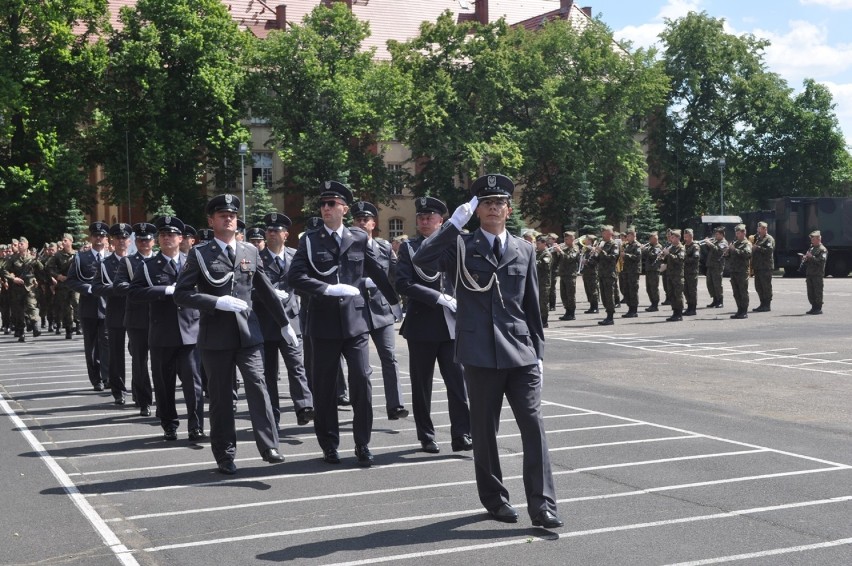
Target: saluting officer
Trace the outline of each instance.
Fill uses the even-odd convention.
[[[450,421],[451,447],[454,452],[474,449],[470,435],[470,417],[467,396],[461,365],[454,359],[456,312],[457,303],[453,295],[453,283],[443,272],[427,271],[415,266],[412,261],[424,240],[440,228],[448,207],[441,201],[432,197],[415,198],[417,237],[401,243],[396,278],[396,288],[400,295],[408,297],[408,308],[400,330],[407,342],[409,353],[409,367],[412,389],[412,404],[418,439],[425,453],[438,453],[440,449],[436,441],[436,432],[431,417],[431,406],[434,371],[436,360],[446,388]]]
[[[744,224],[740,224],[735,227],[735,240],[725,249],[723,254],[730,262],[730,279],[733,293],[737,308],[737,312],[729,317],[733,319],[743,319],[748,318],[749,294],[748,289],[749,267],[752,250],[752,246],[746,238],[746,229]]]
[[[373,456],[369,448],[373,419],[368,342],[369,327],[365,310],[369,307],[362,294],[365,287],[365,276],[370,277],[391,304],[396,304],[398,299],[363,230],[357,227],[345,228],[343,218],[352,202],[352,193],[347,187],[337,181],[326,181],[320,189],[320,209],[324,226],[304,234],[290,269],[289,280],[293,288],[311,295],[308,310],[306,331],[312,343],[312,363],[315,418],[315,430],[326,463],[339,464],[339,431],[337,407],[337,383],[341,353],[347,362],[351,403],[353,407],[353,432],[356,458],[361,467],[372,466]]]
[[[187,256],[187,262],[178,280],[174,295],[177,306],[196,308],[201,312],[198,345],[208,381],[211,447],[220,473],[231,475],[236,474],[236,433],[233,406],[233,382],[237,366],[243,378],[255,442],[263,460],[273,464],[285,460],[278,450],[279,438],[263,373],[263,335],[253,305],[252,290],[256,291],[255,297],[265,304],[289,340],[295,344],[298,338],[289,323],[279,295],[266,277],[256,247],[237,241],[236,234],[240,200],[229,193],[211,198],[206,207],[208,223],[214,232],[214,240],[202,246],[196,246]]]
[[[456,332],[456,358],[462,363],[469,394],[476,479],[480,500],[494,520],[515,523],[519,513],[509,504],[509,493],[503,483],[496,437],[504,396],[508,399],[521,433],[524,456],[523,475],[528,512],[534,526],[554,528],[563,524],[556,514],[556,498],[541,410],[542,361],[544,350],[544,335],[539,314],[538,280],[533,248],[506,231],[506,221],[511,211],[510,200],[515,184],[504,175],[485,175],[471,185],[472,200],[458,207],[449,222],[422,243],[413,263],[422,269],[445,271],[450,278],[458,278],[461,283],[456,290],[458,313]],[[460,232],[475,212],[479,216],[480,228],[468,235]]]
[[[771,311],[772,291],[772,272],[774,268],[775,239],[768,232],[768,224],[762,221],[757,224],[757,234],[752,249],[752,268],[754,272],[754,285],[760,301],[759,307],[753,308],[751,312],[767,312]]]
[[[107,329],[105,324],[106,306],[106,299],[92,294],[92,286],[96,275],[100,269],[100,263],[104,257],[109,227],[105,222],[96,221],[89,226],[91,250],[78,252],[74,257],[74,261],[67,272],[66,286],[80,294],[79,315],[83,332],[84,348],[88,375],[95,391],[102,391],[109,382],[109,347]]]

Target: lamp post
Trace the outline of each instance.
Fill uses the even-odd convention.
[[[246,210],[247,206],[245,194],[245,181],[244,160],[247,153],[248,147],[246,143],[239,143],[239,152],[241,159],[241,175],[242,197],[242,219],[245,224],[246,218]]]
[[[718,160],[718,163],[720,171],[720,215],[725,215],[724,206],[724,170],[726,165],[726,161],[724,157]]]

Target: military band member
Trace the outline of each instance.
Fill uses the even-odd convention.
[[[17,252],[7,259],[3,268],[5,278],[8,283],[11,323],[19,342],[25,342],[25,335],[26,331],[32,331],[34,337],[40,336],[41,332],[39,328],[39,315],[36,292],[44,267],[42,263],[30,253],[28,240],[24,237],[18,239]]]
[[[536,267],[538,272],[539,292],[539,299],[540,303],[539,307],[543,328],[548,328],[549,298],[551,284],[552,258],[547,246],[547,237],[540,233],[536,238],[535,244],[536,254]]]
[[[675,229],[668,231],[670,245],[664,248],[660,255],[666,263],[666,268],[665,272],[669,282],[669,301],[672,307],[672,315],[665,320],[672,322],[682,321],[683,311],[684,269],[685,251],[683,246],[680,241],[682,231]]]
[[[305,426],[314,419],[313,397],[305,370],[302,340],[297,343],[290,343],[282,337],[280,328],[266,308],[258,301],[256,308],[264,338],[264,375],[276,423],[280,423],[280,406],[278,382],[279,376],[279,352],[284,361],[288,376],[289,395],[293,403],[298,425]],[[302,332],[299,317],[300,306],[299,299],[288,283],[288,275],[296,249],[285,246],[292,221],[288,216],[274,212],[264,215],[266,245],[260,253],[264,271],[275,289],[287,294],[281,298],[287,318],[295,333],[301,337]]]
[[[826,248],[821,244],[821,231],[815,231],[810,233],[811,246],[803,256],[803,260],[806,270],[806,282],[808,299],[812,307],[806,314],[818,315],[822,314],[823,296],[823,282],[828,253]]]
[[[767,231],[768,227],[767,223],[760,221],[757,226],[757,232],[752,249],[752,269],[754,273],[754,285],[760,301],[759,307],[753,308],[751,312],[767,312],[771,311],[772,291],[772,273],[774,269],[774,262],[775,240]]]
[[[208,380],[211,447],[220,473],[232,475],[237,471],[234,461],[237,445],[233,400],[233,384],[236,367],[240,370],[243,379],[255,443],[263,460],[273,464],[283,462],[284,458],[278,451],[279,438],[263,373],[263,336],[253,304],[253,293],[268,308],[288,339],[295,344],[298,338],[289,323],[279,295],[266,277],[256,248],[237,240],[237,215],[241,202],[235,195],[225,194],[211,198],[206,207],[208,225],[214,230],[214,239],[203,246],[196,246],[187,256],[187,262],[177,282],[173,300],[180,307],[197,308],[201,313],[197,347],[201,348],[201,358]]]
[[[645,275],[645,289],[651,304],[644,310],[647,312],[656,312],[659,310],[660,294],[659,288],[660,282],[660,255],[663,249],[658,240],[658,234],[655,230],[649,234],[649,242],[643,246],[643,271]]]
[[[105,324],[106,306],[106,299],[92,294],[92,285],[104,257],[109,227],[106,223],[98,221],[89,226],[91,248],[87,252],[84,248],[76,254],[67,274],[66,285],[72,290],[79,293],[79,316],[82,324],[84,348],[89,379],[95,391],[102,391],[109,383],[109,347],[107,329]]]
[[[312,362],[315,417],[315,431],[327,464],[339,464],[339,430],[337,406],[337,380],[342,353],[348,366],[350,396],[353,408],[353,432],[356,458],[360,467],[372,466],[373,456],[369,446],[373,422],[371,374],[368,345],[369,327],[364,309],[370,308],[362,293],[366,287],[365,277],[369,277],[391,304],[398,304],[397,296],[364,231],[357,227],[347,228],[342,223],[352,201],[352,193],[346,186],[334,181],[326,181],[320,191],[320,210],[324,224],[320,229],[305,232],[291,266],[289,280],[292,288],[311,294],[306,331],[312,342]]]
[[[713,238],[705,241],[708,248],[706,259],[706,283],[708,291],[712,299],[711,303],[706,306],[709,308],[723,308],[723,286],[722,282],[726,259],[725,250],[730,246],[725,239],[725,228],[720,226],[715,228]]]
[[[558,236],[554,233],[549,233],[546,237],[547,249],[551,256],[551,270],[549,280],[548,305],[550,311],[556,311],[556,292],[559,262],[559,257],[555,255],[554,248],[558,246]]]
[[[509,493],[503,483],[496,436],[504,397],[508,399],[521,433],[524,456],[523,476],[528,512],[534,526],[553,528],[563,525],[556,513],[556,498],[541,411],[542,364],[544,337],[539,309],[538,285],[533,248],[506,231],[506,221],[511,212],[510,199],[514,191],[514,183],[503,175],[485,175],[471,185],[473,199],[457,208],[450,220],[423,243],[413,263],[424,270],[445,271],[448,276],[461,282],[456,291],[458,314],[456,330],[456,358],[462,363],[469,394],[476,479],[480,500],[491,516],[498,521],[515,523],[519,513],[509,504]],[[460,233],[475,212],[480,219],[480,228],[469,234]]]
[[[621,256],[621,261],[623,265],[621,273],[622,282],[622,292],[624,296],[624,300],[628,307],[628,311],[622,315],[622,318],[634,318],[638,316],[638,300],[639,282],[642,264],[642,247],[636,240],[636,231],[635,227],[629,227],[625,235],[625,242],[622,247]]]
[[[615,288],[617,276],[616,271],[616,266],[620,253],[620,246],[613,238],[613,226],[602,226],[602,242],[592,250],[597,259],[598,279],[601,297],[607,315],[604,320],[599,321],[599,325],[614,325],[615,297]]]
[[[408,297],[408,309],[400,330],[408,345],[409,355],[409,368],[412,390],[412,404],[418,439],[424,452],[436,453],[440,452],[431,415],[434,367],[437,362],[447,393],[450,422],[451,447],[454,452],[472,450],[470,415],[462,368],[455,358],[455,331],[457,302],[454,296],[453,281],[442,272],[424,270],[414,265],[413,260],[423,241],[439,229],[447,212],[447,206],[441,201],[432,197],[418,197],[415,202],[418,237],[401,244],[395,284],[399,295]]]
[[[583,247],[581,253],[581,271],[584,287],[585,294],[590,305],[588,310],[584,311],[584,314],[597,314],[599,311],[599,298],[597,257],[592,253],[595,247],[595,243],[596,235],[588,234],[583,237]]]
[[[749,295],[748,288],[749,268],[752,249],[750,242],[746,238],[746,230],[744,224],[740,224],[735,227],[735,240],[726,248],[724,255],[730,263],[730,277],[732,289],[737,308],[737,312],[729,317],[735,319],[743,319],[748,318]]]
[[[670,289],[669,285],[670,281],[667,272],[667,264],[665,260],[661,260],[660,276],[663,285],[664,299],[660,304],[663,306],[671,306]],[[662,252],[671,247],[671,237],[672,229],[667,227],[665,234],[665,239],[662,245]]]
[[[560,292],[560,297],[565,312],[559,320],[575,320],[576,300],[576,279],[579,271],[580,253],[575,242],[575,233],[567,230],[563,235],[563,244],[554,246],[554,254],[559,257],[558,269]]]
[[[700,245],[694,241],[694,234],[693,229],[689,228],[684,230],[684,247],[685,257],[683,271],[684,269],[684,294],[686,302],[686,309],[683,313],[684,316],[693,316],[697,314],[697,289],[700,266]]]

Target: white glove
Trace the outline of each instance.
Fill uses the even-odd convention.
[[[374,282],[370,277],[366,277],[364,281],[366,289],[377,289],[377,285]]]
[[[293,346],[298,346],[299,342],[299,339],[292,325],[288,324],[289,325],[282,327],[281,334],[284,340],[289,344]]]
[[[544,360],[540,359],[538,361],[538,367],[540,374],[541,379],[543,380],[543,361]]]
[[[283,301],[287,301],[290,297],[289,293],[283,290],[275,290],[275,293],[278,297],[280,299]]]
[[[356,287],[346,284],[332,284],[328,286],[323,294],[327,296],[344,297],[352,297],[360,295],[360,291]]]
[[[243,300],[229,295],[218,297],[215,307],[218,310],[229,312],[241,312],[248,309],[248,304]]]
[[[470,201],[459,206],[454,212],[449,221],[460,230],[464,227],[471,218],[478,205],[478,199],[475,195]]]
[[[175,291],[175,285],[170,285],[165,288],[165,295],[168,296],[173,295]]]
[[[437,304],[448,308],[451,312],[455,313],[457,309],[457,302],[455,298],[449,295],[445,294],[441,294],[437,300]]]

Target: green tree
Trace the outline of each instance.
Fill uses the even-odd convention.
[[[78,207],[76,199],[72,198],[67,205],[67,209],[63,218],[64,232],[72,235],[74,243],[80,244],[86,241],[89,235],[87,222],[85,217]]]
[[[589,234],[597,234],[606,220],[604,213],[604,208],[596,206],[594,194],[589,183],[584,176],[578,185],[576,203],[573,213],[573,226],[578,235]]]
[[[101,110],[95,121],[96,159],[104,165],[104,187],[113,203],[126,202],[128,177],[132,196],[154,207],[164,195],[174,206],[178,216],[191,222],[201,221],[207,173],[212,170],[239,174],[238,169],[224,169],[225,162],[239,163],[238,144],[247,139],[247,131],[240,122],[242,107],[238,97],[247,73],[242,57],[249,45],[248,33],[240,30],[221,0],[139,0],[133,8],[121,8],[122,29],[111,36],[109,65],[101,91]]]
[[[632,222],[636,228],[637,233],[637,237],[640,241],[645,242],[651,232],[655,232],[662,229],[662,225],[659,217],[657,204],[653,199],[647,188],[635,204],[635,212],[632,217]]]
[[[166,195],[162,195],[158,200],[157,206],[153,211],[153,217],[158,218],[166,216],[178,216],[175,210],[171,204],[168,197]]]
[[[269,213],[277,211],[270,196],[265,183],[261,177],[258,177],[253,184],[247,196],[251,204],[248,208],[247,223],[250,228],[259,225],[263,225],[264,216]]]
[[[106,24],[106,0],[60,0],[48,2],[35,2],[28,0],[8,0],[0,4],[0,139],[0,197],[5,205],[0,208],[0,237],[25,234],[34,242],[47,240],[64,230],[63,218],[72,197],[88,206],[95,198],[95,189],[87,184],[83,129],[79,127],[90,117],[93,95],[91,86],[99,82],[106,58],[105,45],[96,39]]]

